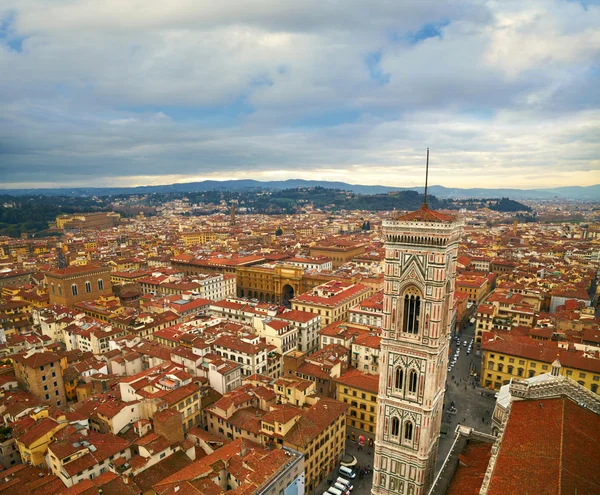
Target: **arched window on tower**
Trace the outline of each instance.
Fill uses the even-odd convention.
[[[78,289],[76,284],[72,284],[71,288],[73,297],[78,295]]]
[[[408,385],[408,389],[409,393],[416,393],[417,391],[417,373],[415,370],[411,370],[409,374]]]
[[[402,328],[404,332],[417,335],[419,331],[419,324],[421,304],[421,297],[418,291],[413,286],[405,292],[403,312],[403,324]]]
[[[404,440],[407,441],[412,441],[413,437],[413,426],[412,422],[409,421],[405,423],[404,428]]]
[[[395,370],[394,388],[397,390],[402,390],[403,386],[403,380],[404,378],[403,373],[403,369],[399,367]]]
[[[399,434],[400,422],[398,418],[397,417],[393,417],[391,421],[391,435],[394,436],[398,436]]]

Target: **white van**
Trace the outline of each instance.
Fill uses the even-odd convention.
[[[343,491],[340,490],[334,487],[330,487],[326,493],[328,494],[335,495],[344,495]]]
[[[335,482],[335,484],[341,484],[351,491],[353,490],[353,485],[347,480],[339,476]]]
[[[353,470],[345,466],[341,466],[339,469],[339,474],[343,475],[351,479],[353,479],[357,476],[356,475],[353,471]]]
[[[349,495],[350,491],[348,487],[345,485],[336,482],[333,486],[335,488],[339,490],[345,495]]]

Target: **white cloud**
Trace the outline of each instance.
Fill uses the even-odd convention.
[[[313,0],[283,4],[275,0],[218,2],[175,0],[170,2],[21,0],[12,4],[10,33],[0,38],[0,171],[5,187],[13,183],[97,182],[178,181],[191,177],[317,177],[354,182],[412,185],[421,183],[423,151],[429,145],[434,150],[433,163],[439,163],[437,183],[454,186],[506,185],[527,187],[599,182],[598,139],[600,132],[600,98],[592,91],[600,83],[600,7],[555,1],[466,3],[462,2],[320,2]],[[415,34],[430,22],[440,26],[441,36],[415,41]],[[366,59],[378,55],[378,70],[387,84],[371,76]],[[23,37],[21,53],[12,48]]]

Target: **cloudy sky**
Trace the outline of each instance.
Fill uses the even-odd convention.
[[[161,184],[209,179],[252,178],[262,180],[301,178],[403,186],[422,185],[425,148],[431,147],[431,183],[454,187],[513,187],[526,188],[600,184],[600,2],[506,0],[486,1],[368,0],[167,0],[0,0],[0,188]]]

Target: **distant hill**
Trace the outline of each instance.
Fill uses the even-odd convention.
[[[208,191],[215,190],[246,191],[272,189],[277,190],[301,187],[303,188],[318,187],[346,190],[359,194],[383,194],[393,191],[402,191],[411,190],[423,193],[423,187],[410,188],[392,187],[377,185],[358,185],[341,182],[294,179],[283,181],[272,181],[264,182],[248,179],[242,180],[208,181],[149,186],[131,187],[31,189],[0,189],[0,194],[19,195],[71,196],[76,197],[117,195],[128,194],[142,194],[175,192],[179,193]],[[443,186],[430,186],[429,193],[440,199],[486,198],[503,197],[515,200],[529,199],[534,200],[565,199],[589,201],[594,200],[600,200],[600,184],[589,186],[562,187],[547,189],[523,189],[447,188]]]

